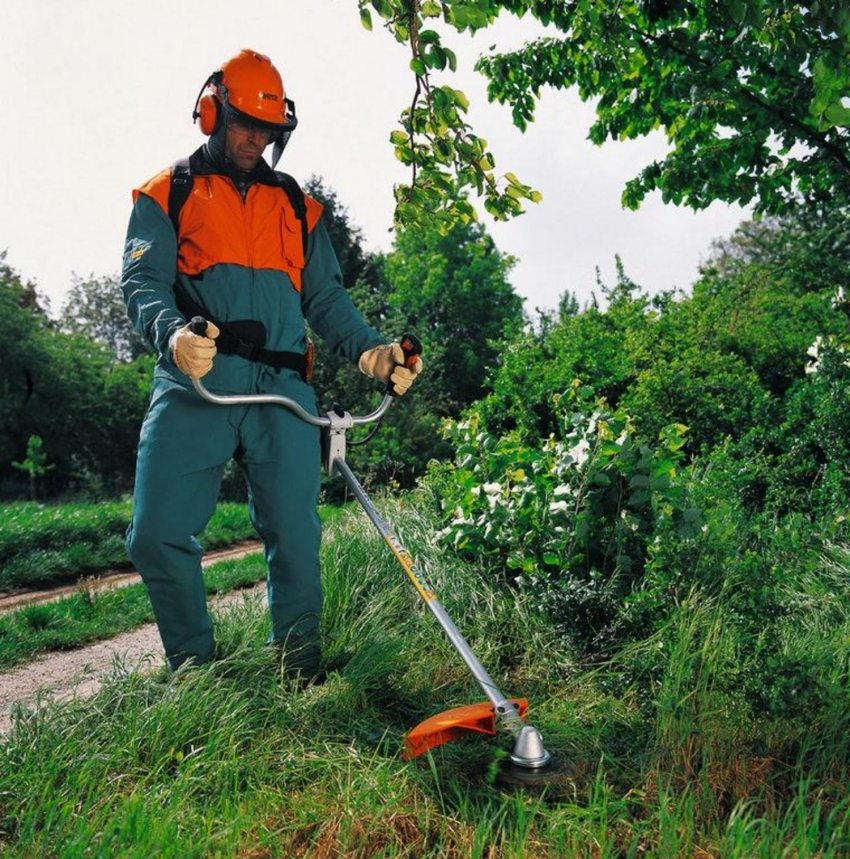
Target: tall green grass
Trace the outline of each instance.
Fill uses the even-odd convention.
[[[850,638],[844,607],[827,580],[847,575],[850,565],[839,551],[824,561],[822,575],[799,585],[789,597],[802,602],[808,618],[786,629],[788,652],[828,636],[827,647],[844,647],[837,660],[818,663],[822,695],[805,720],[754,717],[722,677],[738,646],[736,627],[724,619],[723,596],[692,596],[671,621],[672,628],[600,666],[581,666],[551,631],[547,619],[524,594],[506,591],[431,545],[428,521],[399,506],[391,516],[404,521],[403,536],[457,624],[505,692],[530,697],[532,717],[550,748],[571,763],[574,779],[539,795],[505,791],[492,778],[505,749],[500,741],[477,737],[442,747],[408,764],[398,757],[405,731],[429,714],[483,697],[383,546],[358,516],[331,528],[323,550],[326,602],[323,633],[330,676],[327,684],[300,691],[281,675],[273,653],[262,645],[269,628],[265,610],[252,598],[215,619],[224,659],[202,669],[140,676],[116,664],[112,678],[95,698],[20,715],[0,752],[0,841],[6,856],[295,857],[299,856],[606,857],[842,857],[850,852],[850,803],[846,792],[848,751],[846,643]],[[666,651],[649,680],[635,670],[661,641]]]

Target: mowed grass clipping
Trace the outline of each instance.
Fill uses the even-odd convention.
[[[75,594],[54,601],[34,604],[0,615],[0,669],[6,669],[30,660],[40,653],[54,649],[72,649],[128,631],[154,619],[146,588],[141,584],[105,590],[94,589],[92,580],[82,579]],[[223,561],[211,565],[203,572],[207,594],[221,594],[258,583],[265,578],[267,569],[261,551],[239,562]],[[219,505],[224,508],[214,532],[220,540],[227,534],[231,540],[242,532],[238,523],[241,516],[247,517],[246,505]],[[323,506],[319,511],[323,522],[327,523],[342,515],[342,508]],[[206,548],[210,548],[206,534],[202,539]]]
[[[717,643],[719,603],[683,606],[678,645],[660,682],[660,700],[648,701],[620,673],[630,657],[591,669],[577,665],[536,607],[433,546],[428,521],[397,505],[390,517],[404,523],[401,535],[457,623],[504,692],[530,698],[532,718],[552,751],[571,763],[574,779],[540,794],[513,793],[493,781],[507,741],[475,737],[442,747],[412,763],[399,758],[404,733],[427,715],[483,697],[371,527],[354,515],[330,530],[323,551],[326,601],[324,636],[328,683],[301,691],[281,676],[273,652],[263,646],[269,623],[259,599],[250,596],[215,620],[224,659],[203,669],[141,675],[118,665],[97,697],[20,715],[0,751],[0,839],[5,856],[333,857],[338,856],[552,857],[707,856],[738,857],[841,857],[850,847],[850,803],[846,793],[847,742],[846,673],[834,678],[832,706],[803,730],[792,722],[740,724],[711,689],[709,642]],[[822,634],[822,617],[798,635]]]

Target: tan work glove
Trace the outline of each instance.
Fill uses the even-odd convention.
[[[358,364],[360,371],[366,375],[385,383],[392,382],[393,390],[396,395],[403,395],[412,385],[416,377],[424,369],[421,359],[417,358],[413,368],[409,369],[404,366],[404,353],[399,343],[393,343],[374,347],[361,354]]]
[[[207,337],[193,334],[188,324],[177,330],[171,339],[170,346],[172,357],[175,364],[183,373],[194,379],[199,379],[205,375],[212,369],[213,361],[217,351],[214,340],[219,336],[220,330],[211,322],[207,322]]]

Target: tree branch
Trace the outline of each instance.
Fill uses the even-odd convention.
[[[839,147],[827,139],[825,135],[810,128],[795,116],[767,102],[736,79],[735,87],[742,96],[771,116],[782,121],[786,126],[793,129],[810,144],[829,153],[845,173],[850,177],[850,157]],[[661,45],[659,37],[631,25],[626,24],[628,28],[639,37],[647,48],[647,41],[660,48],[667,47],[689,62],[709,70],[713,65],[698,55],[678,46],[666,38]]]

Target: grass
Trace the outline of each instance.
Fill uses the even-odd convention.
[[[0,615],[0,668],[6,669],[30,660],[40,653],[52,649],[71,649],[130,630],[153,620],[153,614],[144,584],[137,584],[115,589],[99,590],[92,588],[90,579],[81,579],[76,593],[53,602],[34,604]],[[261,553],[238,562],[222,561],[212,565],[203,572],[208,594],[222,593],[253,585],[265,578],[266,568]],[[219,505],[224,507],[215,531],[219,538],[239,534],[238,515],[247,513],[243,505]],[[342,515],[342,508],[322,507],[319,514],[326,524]]]
[[[0,590],[40,587],[70,582],[111,569],[131,567],[124,546],[124,536],[131,517],[131,501],[119,502],[81,503],[54,505],[20,502],[0,506]],[[202,536],[205,547],[210,549],[257,537],[250,522],[246,504],[220,503]]]
[[[673,641],[650,697],[630,673],[640,647],[592,669],[579,666],[526,596],[497,589],[476,570],[448,558],[430,542],[428,523],[409,510],[390,516],[405,521],[402,535],[457,624],[505,692],[529,697],[532,717],[552,750],[574,763],[576,781],[540,795],[506,792],[490,778],[504,750],[500,742],[477,737],[442,747],[408,764],[398,757],[404,732],[429,714],[482,697],[370,526],[353,516],[335,524],[323,548],[326,600],[323,631],[330,678],[324,686],[299,691],[280,675],[272,653],[262,646],[269,624],[259,601],[249,598],[215,620],[225,659],[203,669],[141,675],[115,665],[112,678],[94,698],[20,714],[0,753],[0,847],[3,856],[355,857],[388,856],[494,857],[842,857],[850,853],[850,800],[848,796],[847,619],[824,583],[802,582],[793,597],[806,603],[808,620],[788,630],[788,642],[803,646],[824,635],[844,649],[838,662],[823,664],[824,696],[805,719],[767,720],[751,714],[717,678],[735,644],[735,628],[723,623],[723,601],[693,597],[672,620],[664,640]],[[823,576],[847,577],[848,559],[837,555]]]

